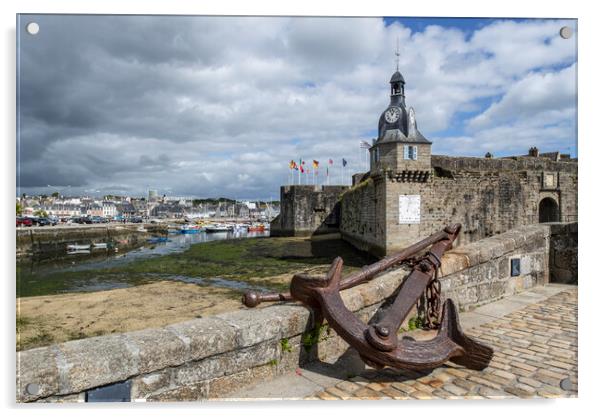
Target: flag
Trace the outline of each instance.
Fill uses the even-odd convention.
[[[365,149],[369,149],[371,146],[368,142],[364,141],[360,141],[360,148]]]
[[[313,160],[313,165],[314,169],[317,169],[319,165],[319,161],[315,160]]]
[[[289,164],[289,169],[296,169],[296,164],[292,159]]]
[[[304,173],[305,172],[303,166],[303,164],[301,164],[299,168],[300,168],[301,173]]]
[[[344,168],[347,164],[347,162],[343,157],[342,161],[342,165]]]
[[[328,163],[331,165],[334,163],[332,159],[329,159]]]

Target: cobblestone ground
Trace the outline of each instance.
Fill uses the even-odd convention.
[[[477,338],[494,348],[495,353],[489,367],[482,371],[473,371],[450,363],[435,370],[423,373],[388,369],[378,371],[370,369],[357,376],[350,378],[307,398],[317,400],[362,399],[430,399],[537,398],[576,397],[578,388],[577,375],[577,287],[557,294],[540,303],[534,304],[486,324],[467,330],[466,334]]]

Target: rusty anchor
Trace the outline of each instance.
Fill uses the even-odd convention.
[[[417,341],[409,337],[399,339],[397,335],[402,323],[413,307],[427,290],[432,290],[443,253],[451,247],[461,228],[461,224],[455,224],[416,243],[396,254],[387,257],[342,280],[343,260],[337,256],[325,277],[315,277],[304,274],[295,274],[290,284],[290,293],[259,294],[252,292],[244,293],[243,302],[247,307],[254,307],[265,301],[276,301],[297,300],[312,308],[320,317],[324,317],[332,328],[351,346],[356,349],[365,363],[378,369],[388,366],[395,368],[416,370],[431,369],[441,365],[449,360],[470,369],[481,370],[488,366],[494,351],[486,345],[464,334],[460,326],[456,307],[452,299],[447,299],[442,306],[437,335],[431,340]],[[429,247],[426,253],[414,259],[412,271],[402,283],[394,300],[384,317],[377,323],[369,325],[362,322],[344,305],[340,291],[369,281],[381,272],[397,265]]]

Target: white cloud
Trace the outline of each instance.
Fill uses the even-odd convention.
[[[501,100],[493,104],[482,113],[468,121],[468,126],[473,129],[477,129],[514,120],[527,119],[535,119],[546,113],[553,112],[559,117],[563,110],[575,110],[577,90],[576,79],[576,63],[557,72],[531,72],[523,78],[512,84]],[[569,112],[568,116],[575,118],[575,114]],[[563,119],[555,118],[550,121],[557,121]]]
[[[542,150],[574,142],[576,43],[558,37],[559,26],[572,23],[546,20],[495,22],[478,30],[471,36],[457,29],[432,26],[417,34],[397,23],[387,26],[377,18],[256,18],[80,17],[42,16],[46,44],[28,39],[22,46],[22,159],[20,163],[25,185],[34,189],[46,173],[56,173],[57,182],[76,178],[98,189],[107,184],[124,184],[135,190],[170,188],[175,193],[218,195],[225,192],[242,197],[277,195],[279,185],[287,181],[289,159],[321,160],[323,170],[329,157],[335,159],[337,179],[341,157],[349,160],[349,173],[362,168],[358,141],[372,139],[381,112],[388,106],[389,79],[394,69],[394,47],[399,36],[401,51],[400,68],[406,80],[406,102],[416,110],[419,129],[434,142],[434,151],[457,154],[518,151],[540,142]],[[466,125],[464,112],[478,112]],[[493,98],[498,100],[487,108],[481,106]]]

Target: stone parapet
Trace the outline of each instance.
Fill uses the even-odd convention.
[[[315,327],[311,311],[297,303],[270,305],[252,310],[241,310],[170,325],[162,328],[96,337],[28,350],[17,353],[17,400],[21,402],[40,401],[81,401],[86,390],[125,381],[131,384],[131,399],[150,401],[186,400],[193,401],[218,397],[245,384],[271,378],[313,360],[340,356],[349,346],[327,326]],[[548,282],[548,262],[550,226],[534,224],[448,251],[444,257],[441,271],[442,295],[454,299],[462,310]],[[341,292],[345,305],[361,319],[366,321],[375,314],[379,314],[381,305],[392,295],[408,273],[406,266],[384,272],[370,282]],[[519,275],[511,276],[510,259],[520,259],[522,269]]]

